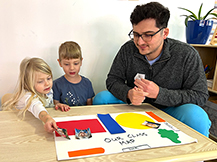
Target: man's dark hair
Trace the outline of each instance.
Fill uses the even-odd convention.
[[[156,27],[160,28],[163,27],[167,27],[170,16],[170,12],[168,8],[164,7],[164,6],[157,2],[152,2],[142,5],[137,5],[132,13],[130,17],[130,22],[131,20],[132,25],[136,25],[140,22],[145,19],[147,19],[151,18],[156,20]]]

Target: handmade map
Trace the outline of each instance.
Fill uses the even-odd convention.
[[[100,114],[95,115],[79,116],[66,117],[58,118],[54,118],[57,123],[58,127],[62,128],[67,129],[70,140],[62,137],[56,133],[54,135],[56,148],[57,158],[59,160],[63,160],[103,155],[110,154],[154,148],[187,144],[198,141],[179,130],[163,119],[152,112],[124,112],[122,113]],[[91,136],[88,136],[88,138],[83,138],[79,139],[78,135],[74,134],[79,130],[87,130],[91,132]],[[156,123],[158,127],[154,127],[143,125],[145,121],[152,123]]]

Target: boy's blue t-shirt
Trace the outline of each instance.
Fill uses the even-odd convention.
[[[71,83],[63,76],[53,81],[53,98],[54,100],[58,100],[61,103],[66,104],[70,106],[79,106],[86,105],[87,99],[92,98],[96,95],[95,94],[93,90],[92,84],[89,79],[82,76],[81,76],[82,78],[80,82],[76,84]]]

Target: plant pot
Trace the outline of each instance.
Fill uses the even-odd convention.
[[[193,21],[188,21],[188,26],[186,28],[186,37],[187,43],[192,44],[204,44],[206,43],[212,29],[213,24],[213,20],[197,20]]]

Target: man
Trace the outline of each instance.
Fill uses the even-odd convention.
[[[208,98],[208,94],[207,85],[202,62],[198,53],[193,47],[185,43],[173,39],[167,38],[169,31],[167,27],[170,14],[169,10],[157,2],[151,2],[144,5],[138,5],[132,13],[130,18],[133,28],[129,35],[132,40],[125,43],[121,48],[115,58],[106,81],[107,88],[111,93],[104,91],[95,97],[94,102],[95,104],[99,104],[99,100],[105,103],[120,103],[120,100],[135,105],[139,105],[144,102],[149,103],[188,125],[208,137],[211,123],[205,111],[200,106],[204,105]],[[145,79],[135,79],[136,74],[145,74]]]

